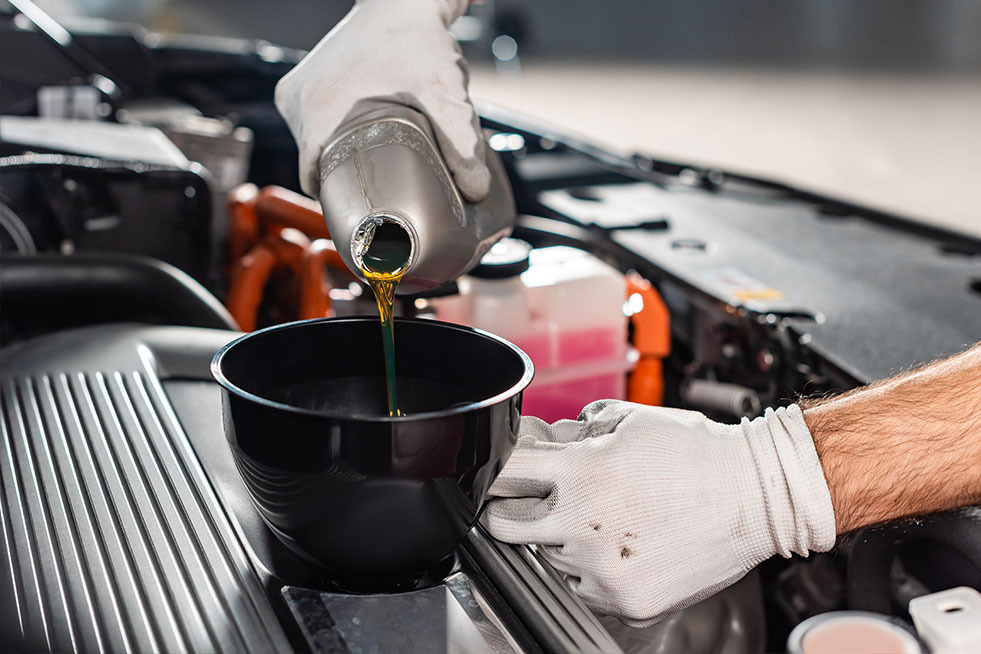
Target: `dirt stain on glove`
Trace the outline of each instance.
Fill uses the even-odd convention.
[[[621,558],[628,558],[632,555],[632,551],[629,547],[625,546],[624,545],[620,551]]]
[[[601,529],[601,525],[599,524],[593,524],[592,527],[593,530],[598,531]]]

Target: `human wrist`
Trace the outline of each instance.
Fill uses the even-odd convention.
[[[938,496],[939,488],[928,488],[934,475],[929,472],[931,457],[915,445],[927,435],[918,433],[897,416],[884,415],[859,392],[809,406],[804,413],[806,421],[815,438],[815,446],[825,471],[836,517],[836,532],[841,534],[896,518],[917,513],[932,507],[921,506],[922,495]],[[902,433],[904,437],[897,439],[892,435]]]
[[[836,532],[840,534],[848,532],[870,519],[856,515],[855,509],[863,505],[866,509],[870,508],[867,503],[860,503],[855,501],[858,488],[862,485],[851,468],[854,461],[848,462],[850,457],[839,444],[853,439],[857,435],[849,433],[848,425],[853,421],[835,419],[833,409],[828,403],[814,403],[803,401],[805,421],[815,440],[815,447],[825,473],[836,518]]]
[[[981,346],[957,356],[830,399],[803,401],[805,416],[828,479],[839,534],[894,519],[955,508],[981,502],[981,398]]]

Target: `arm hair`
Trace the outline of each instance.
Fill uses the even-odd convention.
[[[838,534],[891,519],[944,510],[981,502],[981,344],[966,352],[832,398],[799,401],[822,465],[834,505]]]

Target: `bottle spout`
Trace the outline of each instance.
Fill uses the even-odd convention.
[[[377,273],[397,275],[401,276],[408,272],[415,260],[418,239],[408,223],[400,217],[389,213],[375,213],[366,217],[356,228],[351,244],[351,255],[359,270]]]

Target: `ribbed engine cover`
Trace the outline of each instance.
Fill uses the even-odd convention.
[[[42,352],[21,357],[15,347],[0,359],[2,374],[2,418],[0,422],[0,522],[3,526],[0,590],[3,600],[5,640],[23,640],[31,650],[144,652],[149,651],[269,652],[291,650],[256,571],[204,471],[158,379],[158,361],[152,349],[108,338],[113,347],[97,359],[103,371],[91,371],[92,350],[85,352],[87,364],[77,369],[44,372],[42,354],[61,364],[84,353],[72,351],[72,340],[55,341]],[[213,331],[203,345],[216,347],[234,334]],[[144,341],[156,333],[173,339],[175,330],[141,330]],[[195,333],[187,342],[202,345],[201,330],[177,330]]]

